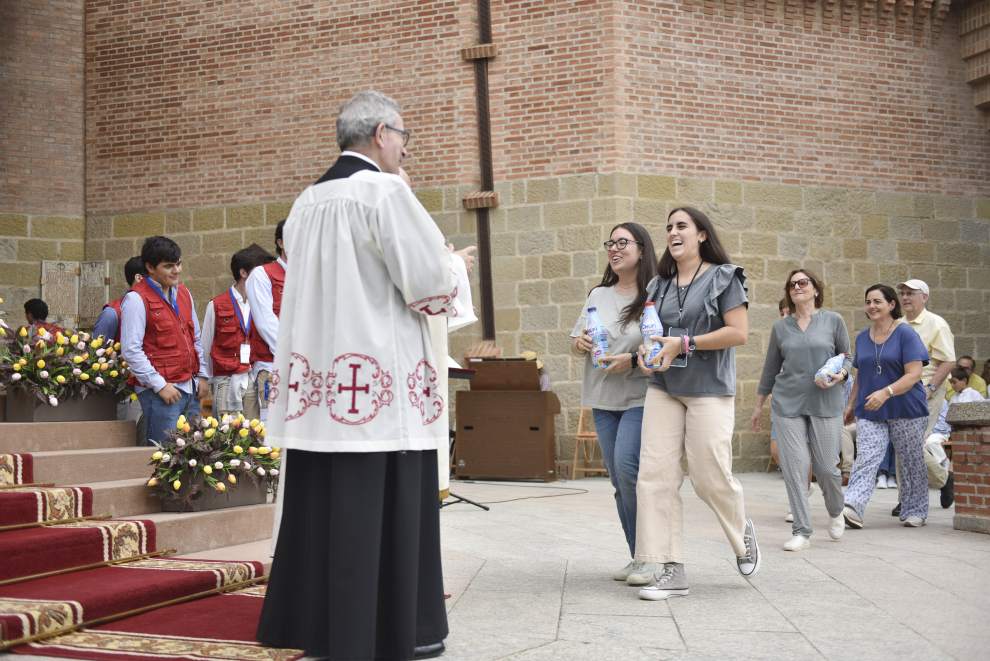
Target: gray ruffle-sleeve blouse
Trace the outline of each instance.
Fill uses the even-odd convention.
[[[763,371],[758,390],[759,395],[773,395],[772,412],[783,417],[794,417],[805,415],[820,417],[833,417],[843,414],[844,402],[841,385],[823,389],[814,383],[814,375],[830,358],[840,353],[845,353],[844,367],[848,373],[851,367],[850,344],[848,333],[843,317],[835,312],[821,310],[813,315],[806,331],[802,331],[794,317],[787,317],[776,322],[772,329]]]

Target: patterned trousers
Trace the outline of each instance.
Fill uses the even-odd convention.
[[[898,473],[902,509],[900,517],[901,522],[909,516],[916,516],[926,520],[929,502],[927,469],[923,452],[924,439],[923,434],[928,421],[928,416],[915,419],[872,420],[857,418],[857,454],[845,495],[845,503],[853,508],[861,518],[875,487],[877,471],[885,453],[888,442],[893,443],[900,469]]]

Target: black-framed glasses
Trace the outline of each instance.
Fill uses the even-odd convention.
[[[623,250],[627,247],[629,243],[633,243],[641,245],[645,245],[641,242],[624,238],[619,238],[621,239],[615,241],[611,240],[604,242],[604,246],[606,250],[610,250],[613,246],[617,247],[621,250]]]
[[[402,134],[403,138],[403,149],[407,146],[409,141],[411,137],[411,133],[405,130],[396,128],[389,125],[385,124],[385,128]]]
[[[810,280],[806,278],[788,282],[788,287],[791,291],[797,288],[806,288],[810,284]]]

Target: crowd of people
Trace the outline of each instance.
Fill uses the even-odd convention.
[[[616,225],[604,246],[609,258],[601,283],[592,290],[572,332],[572,353],[585,359],[581,406],[591,408],[631,559],[613,578],[638,587],[641,599],[659,600],[688,594],[683,538],[681,458],[685,457],[696,494],[714,511],[734,551],[740,573],[748,579],[759,571],[761,561],[754,523],[746,517],[742,486],[732,475],[732,441],[736,390],[734,348],[748,341],[747,296],[744,269],[731,263],[708,216],[693,208],[678,208],[671,212],[666,223],[666,248],[658,260],[649,233],[635,222]],[[987,379],[974,374],[975,362],[969,355],[956,358],[952,333],[946,321],[926,309],[930,289],[919,279],[865,288],[864,311],[872,325],[851,339],[844,316],[824,308],[825,282],[805,267],[792,271],[781,285],[780,317],[771,330],[751,423],[754,432],[762,431],[763,410],[770,403],[772,454],[783,472],[793,536],[781,545],[794,553],[810,548],[813,529],[810,498],[816,483],[824,499],[830,538],[840,540],[847,528],[862,529],[866,506],[875,488],[899,488],[899,502],[892,512],[906,527],[923,527],[928,515],[929,487],[939,489],[943,509],[953,503],[953,478],[944,448],[950,431],[945,421],[949,403],[985,400]],[[648,339],[661,344],[659,355],[651,361],[639,325],[649,304],[655,307],[664,330]],[[589,332],[588,309],[594,309],[607,337],[608,355],[596,355],[595,340]]]

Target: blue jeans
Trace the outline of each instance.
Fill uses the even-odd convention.
[[[199,415],[201,411],[201,402],[195,399],[196,390],[191,393],[178,390],[182,396],[180,400],[172,404],[166,404],[159,395],[149,388],[141,391],[138,395],[146,423],[147,438],[146,445],[153,446],[152,441],[163,442],[167,437],[166,431],[174,428],[180,415],[190,416],[194,414]]]
[[[885,454],[879,466],[878,473],[885,473],[891,476],[896,476],[896,452],[892,442],[888,442]]]
[[[627,542],[631,556],[635,555],[637,502],[636,489],[639,467],[643,407],[636,407],[623,411],[614,411],[593,409],[593,416],[603,459],[615,491],[615,499],[620,520]]]

